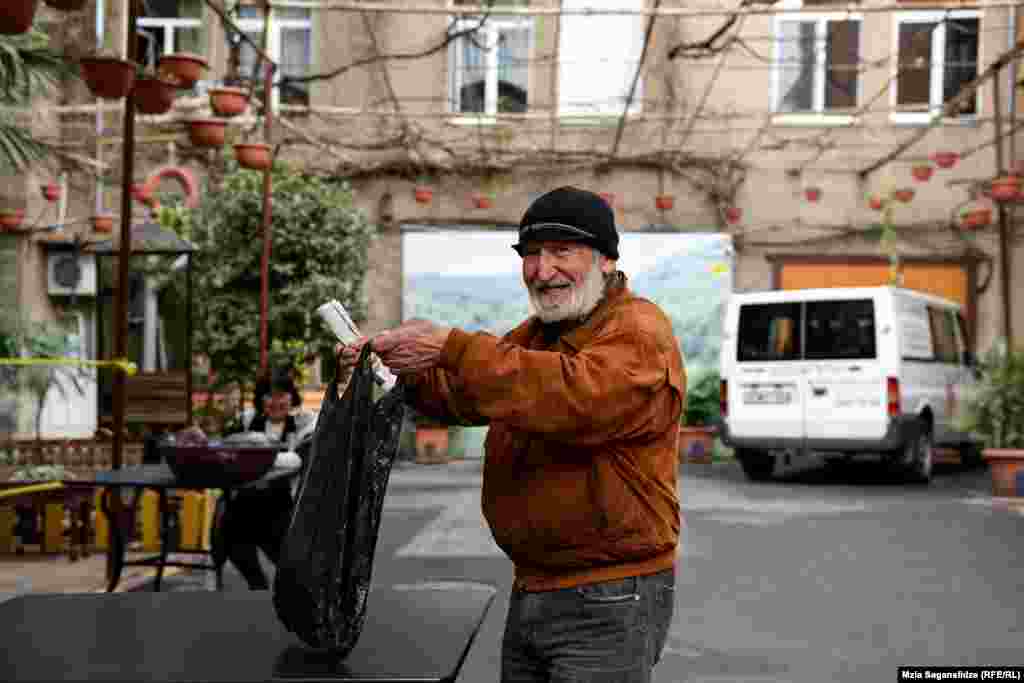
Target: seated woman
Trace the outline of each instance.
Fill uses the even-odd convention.
[[[269,588],[269,582],[259,560],[258,549],[275,565],[292,516],[293,506],[291,482],[289,478],[280,478],[259,487],[250,487],[236,491],[219,524],[219,531],[227,558],[242,574],[251,590],[264,590]],[[262,378],[256,383],[255,400],[255,413],[247,430],[264,433],[273,441],[279,441],[294,449],[297,430],[296,415],[292,409],[301,406],[302,400],[288,369],[276,369],[267,377]]]

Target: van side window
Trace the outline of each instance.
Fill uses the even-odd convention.
[[[945,310],[930,305],[927,307],[934,351],[934,360],[943,363],[959,364],[959,356],[957,352],[957,342],[953,319]]]
[[[862,300],[847,300],[808,302],[806,309],[806,336],[805,359],[876,359],[876,337],[873,300],[868,299]]]
[[[799,360],[801,351],[800,328],[800,303],[788,303],[786,304],[745,304],[740,307],[737,352],[737,362]]]

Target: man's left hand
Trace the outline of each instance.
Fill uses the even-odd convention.
[[[426,320],[413,319],[399,326],[375,335],[371,341],[372,349],[392,372],[399,374],[419,372],[435,367],[440,361],[442,349],[451,331],[450,327],[441,326]]]

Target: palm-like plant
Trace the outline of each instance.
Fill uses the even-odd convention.
[[[50,49],[48,37],[34,29],[20,35],[0,35],[0,172],[18,170],[46,156],[50,150],[50,146],[34,138],[29,130],[18,124],[16,117],[19,110],[24,110],[35,98],[51,93],[61,79],[75,74],[76,70],[66,62],[62,55]]]

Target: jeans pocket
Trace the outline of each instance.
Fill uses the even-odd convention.
[[[636,576],[627,578],[577,586],[576,591],[585,605],[610,605],[633,604],[641,600]]]

